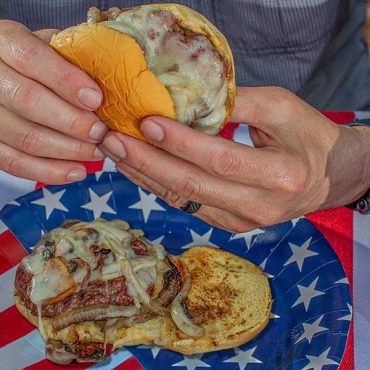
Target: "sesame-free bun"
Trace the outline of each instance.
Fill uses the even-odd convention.
[[[147,141],[139,127],[141,120],[148,116],[158,115],[176,119],[176,106],[167,88],[149,68],[142,49],[134,39],[126,34],[98,23],[85,23],[61,31],[52,38],[51,45],[58,53],[70,62],[83,70],[98,83],[103,93],[104,99],[102,105],[95,114],[112,129]],[[178,4],[150,4],[149,6],[172,12],[180,26],[197,34],[205,35],[223,59],[227,69],[226,73],[227,83],[226,115],[224,120],[220,122],[213,134],[218,133],[228,120],[233,109],[236,91],[233,58],[230,48],[224,36],[213,24],[200,14],[189,8]],[[101,20],[110,20],[105,15],[103,11]],[[125,8],[119,11],[124,12]]]

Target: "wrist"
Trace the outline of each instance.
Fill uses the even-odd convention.
[[[360,181],[359,186],[362,191],[365,192],[370,188],[370,126],[366,127],[362,126],[355,126],[351,128],[355,132],[358,142],[358,152],[359,166],[361,170],[362,175]]]

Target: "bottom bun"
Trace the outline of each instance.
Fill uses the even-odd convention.
[[[192,337],[181,332],[170,317],[155,317],[145,322],[137,323],[129,327],[116,325],[114,329],[107,332],[106,343],[112,344],[114,349],[125,345],[155,344],[168,349],[188,355],[231,348],[241,345],[252,339],[262,331],[269,321],[272,300],[268,279],[260,269],[252,263],[231,253],[212,247],[201,246],[191,248],[181,255],[180,259],[190,272],[191,278],[191,285],[189,293],[185,301],[189,317],[204,329],[204,335],[200,337]],[[67,345],[79,342],[95,342],[104,343],[105,331],[105,321],[90,321],[74,324],[60,331],[53,330],[50,318],[43,318],[41,331],[46,340],[60,341]],[[38,317],[33,315],[23,304],[15,291],[15,304],[22,315],[35,326],[39,326]]]

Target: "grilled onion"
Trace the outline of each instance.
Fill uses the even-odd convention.
[[[49,341],[45,348],[45,357],[51,361],[58,364],[62,365],[66,365],[70,363],[74,360],[78,358],[77,357],[74,353],[68,352],[66,351],[62,342],[60,341],[52,341],[56,344],[54,344]]]
[[[87,321],[93,321],[105,319],[110,318],[129,317],[134,315],[139,312],[139,308],[132,306],[121,306],[115,305],[97,304],[89,306],[85,307],[82,307],[66,312],[54,317],[52,320],[52,325],[55,330],[61,330],[71,325],[72,324]]]
[[[185,265],[181,264],[181,269],[184,274],[184,283],[182,288],[173,301],[171,307],[171,316],[177,327],[184,333],[190,336],[194,337],[198,337],[204,335],[204,329],[200,326],[193,323],[187,316],[184,310],[182,303],[187,296],[189,292],[191,284],[191,279],[189,271]],[[176,260],[177,264],[182,263]]]

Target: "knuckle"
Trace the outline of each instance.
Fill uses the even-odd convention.
[[[21,27],[21,24],[15,21],[9,20],[3,19],[5,20],[0,20],[0,36],[1,38],[5,36],[6,37],[13,33],[16,29]]]
[[[39,52],[39,48],[37,44],[29,42],[22,42],[18,47],[16,52],[14,53],[14,57],[13,61],[15,68],[23,72],[29,71],[33,68]]]
[[[225,146],[222,150],[217,153],[211,160],[210,167],[213,173],[219,176],[226,176],[231,175],[238,172],[240,165],[240,158],[236,155],[234,151],[230,149]]]
[[[295,114],[296,108],[296,101],[297,99],[295,95],[288,90],[284,88],[280,87],[271,87],[269,97],[270,102],[277,108],[279,112],[279,116],[285,119],[290,117]]]
[[[301,193],[306,190],[308,179],[308,171],[305,165],[300,164],[299,166],[294,166],[294,171],[290,168],[286,168],[282,171],[279,174],[276,178],[276,188],[289,197],[295,196]]]
[[[84,142],[76,141],[73,145],[72,149],[74,154],[77,156],[82,157],[86,157],[86,156],[89,152],[87,149],[87,147]]]
[[[4,159],[4,171],[12,175],[18,176],[21,172],[21,166],[19,158],[15,157],[16,156],[6,155]]]
[[[41,135],[34,130],[33,129],[29,129],[22,137],[20,143],[20,149],[25,152],[29,153],[33,153],[38,152],[40,148],[42,145],[42,140],[43,142]]]
[[[199,195],[200,195],[202,190],[202,186],[200,180],[197,178],[192,174],[188,174],[185,178],[186,179],[182,179],[178,187],[179,191],[179,194],[185,199],[190,200],[194,200],[198,199]]]
[[[13,107],[18,111],[22,112],[26,112],[35,110],[39,107],[41,99],[41,91],[37,85],[32,83],[27,84],[22,84],[17,86],[14,90],[11,96],[12,102]]]
[[[181,208],[184,204],[184,203],[181,197],[176,193],[168,189],[165,189],[163,192],[162,196],[161,196],[163,200],[171,206],[175,208]]]

